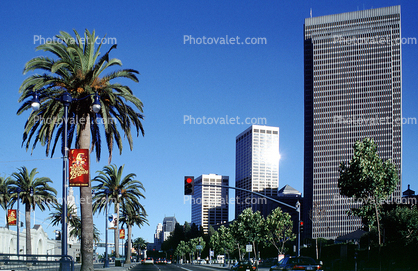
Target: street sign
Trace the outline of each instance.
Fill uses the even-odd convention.
[[[252,246],[253,245],[250,244],[246,245],[246,252],[252,252]]]
[[[197,245],[196,248],[198,250],[202,250],[203,248],[203,246],[201,245]]]

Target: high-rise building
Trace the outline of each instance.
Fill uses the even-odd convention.
[[[161,248],[162,243],[168,239],[168,238],[174,230],[177,223],[176,217],[172,216],[170,217],[164,217],[163,223],[158,223],[154,236],[154,249],[160,250]]]
[[[304,98],[305,102],[304,161],[304,217],[306,237],[332,239],[354,231],[361,227],[360,219],[347,214],[352,205],[348,199],[340,196],[338,185],[339,174],[338,169],[341,162],[348,163],[353,155],[353,146],[355,142],[371,136],[378,145],[378,154],[383,160],[390,159],[397,166],[401,177],[401,31],[400,6],[387,7],[305,19],[304,30]],[[400,182],[393,196],[400,197]],[[312,217],[312,213],[318,215]]]
[[[165,217],[163,221],[163,225],[162,232],[163,236],[162,237],[163,241],[166,241],[171,234],[175,229],[175,225],[177,224],[177,221],[175,217],[173,216],[169,217]]]
[[[279,181],[279,161],[280,157],[279,150],[279,127],[274,127],[257,125],[253,125],[236,137],[236,187],[263,194],[267,196],[277,197]],[[245,209],[251,207],[254,212],[258,210],[262,211],[263,209],[261,205],[266,203],[265,198],[261,198],[245,191],[236,190],[235,209],[235,217],[238,217],[241,212]]]
[[[204,174],[194,179],[194,194],[191,199],[192,207],[192,217],[191,222],[202,227],[205,233],[208,233],[209,225],[215,225],[220,223],[224,223],[228,221],[228,209],[229,193],[228,188],[224,188],[213,186],[204,186],[207,185],[218,185],[229,186],[229,177],[215,174]]]
[[[155,249],[159,250],[161,249],[161,245],[164,240],[161,238],[161,234],[163,231],[163,225],[160,223],[158,223],[154,236],[154,241]]]

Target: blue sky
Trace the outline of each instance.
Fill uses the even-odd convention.
[[[0,123],[3,130],[0,136],[0,174],[7,177],[19,167],[38,168],[39,176],[49,176],[61,196],[62,162],[59,155],[47,160],[44,149],[40,144],[32,154],[21,147],[24,123],[30,112],[17,116],[19,88],[26,75],[22,74],[24,65],[28,60],[45,53],[35,50],[40,38],[52,38],[62,30],[71,33],[74,28],[81,34],[87,28],[101,37],[116,38],[118,47],[110,55],[121,60],[124,68],[131,68],[140,71],[139,83],[121,80],[132,88],[135,95],[143,101],[145,137],[135,138],[133,152],[125,141],[122,155],[114,154],[112,163],[125,166],[125,173],[133,172],[146,188],[144,204],[149,215],[150,225],[133,231],[134,238],[141,236],[151,243],[155,229],[165,216],[175,216],[179,222],[190,221],[190,205],[183,199],[183,176],[214,173],[230,176],[230,185],[235,184],[235,137],[250,124],[192,124],[184,121],[187,117],[212,119],[230,117],[265,119],[267,125],[280,127],[280,150],[281,154],[279,186],[289,185],[303,192],[303,24],[312,9],[313,17],[400,4],[402,12],[402,37],[417,38],[418,20],[416,14],[418,6],[417,1],[282,1],[260,0],[218,1],[98,1],[89,3],[84,1],[38,1],[0,2],[1,41],[0,46],[0,108],[2,115]],[[418,44],[406,44],[402,46],[403,78],[403,117],[418,118],[416,68],[418,57]],[[418,130],[418,124],[403,125],[403,191],[410,183],[412,189],[418,190],[418,164],[417,159],[418,145],[415,141]],[[247,38],[263,38],[268,44],[245,45],[195,44],[184,42],[185,36],[196,38],[224,38],[228,35],[243,41]],[[41,223],[52,239],[54,230],[45,219],[49,213],[36,210],[36,223]],[[91,161],[92,177],[107,164],[107,152],[100,162]],[[94,220],[100,230],[104,232],[104,215],[95,215]],[[230,205],[230,216],[232,220],[234,207]],[[103,53],[112,45],[104,45]],[[6,221],[0,218],[0,226]]]

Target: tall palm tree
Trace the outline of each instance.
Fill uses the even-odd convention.
[[[124,165],[117,168],[116,164],[103,167],[105,168],[101,171],[97,171],[98,175],[92,180],[100,183],[92,188],[97,191],[93,199],[93,212],[96,213],[97,211],[102,212],[106,205],[106,189],[109,190],[108,200],[114,204],[114,210],[117,216],[117,228],[114,235],[116,255],[116,257],[119,257],[119,236],[120,206],[123,201],[128,201],[133,205],[138,206],[139,209],[144,210],[144,208],[139,201],[140,199],[145,197],[141,191],[145,191],[143,184],[139,181],[133,179],[137,176],[133,173],[130,173],[125,176],[123,174]]]
[[[122,223],[122,226],[125,225],[127,226],[127,232],[128,236],[127,241],[127,252],[126,259],[125,263],[131,263],[131,246],[132,226],[137,224],[139,228],[145,224],[149,225],[148,220],[146,217],[147,215],[145,211],[142,206],[138,206],[134,203],[128,200],[124,200],[122,203],[120,222]]]
[[[0,205],[7,213],[7,208],[10,202],[10,184],[11,178],[9,177],[0,177]],[[8,229],[8,223],[6,220],[6,226]]]
[[[11,180],[11,178],[9,177],[0,177],[0,206],[6,211],[10,201],[10,193],[9,188]]]
[[[19,199],[25,206],[25,215],[26,237],[26,254],[31,255],[31,238],[30,231],[31,217],[30,219],[31,210],[35,210],[36,205],[43,212],[47,207],[49,210],[49,205],[56,200],[56,190],[48,184],[53,182],[47,177],[34,178],[38,173],[36,167],[29,172],[26,167],[22,167],[11,175],[12,179],[10,182],[11,202],[13,205],[16,201],[19,193]]]
[[[56,59],[43,56],[36,57],[26,63],[24,73],[40,70],[43,74],[33,74],[24,80],[20,88],[21,96],[18,101],[23,103],[17,112],[18,116],[31,108],[31,99],[34,92],[38,93],[41,105],[38,111],[31,113],[24,127],[23,142],[27,150],[35,148],[39,141],[46,149],[46,155],[53,155],[57,143],[65,137],[61,134],[64,129],[62,120],[64,113],[64,108],[60,100],[64,92],[68,92],[75,100],[69,105],[68,140],[70,147],[75,136],[75,148],[90,149],[96,153],[96,160],[100,160],[102,142],[99,124],[103,124],[106,143],[109,151],[109,164],[112,156],[115,143],[121,154],[122,148],[122,137],[118,129],[122,129],[124,136],[128,141],[131,151],[133,147],[131,131],[131,125],[135,127],[138,137],[140,132],[144,135],[142,124],[142,102],[134,96],[132,90],[127,86],[115,83],[113,79],[126,78],[138,83],[137,70],[129,69],[114,70],[108,74],[102,75],[105,71],[114,66],[122,66],[120,59],[109,59],[109,52],[117,46],[114,44],[104,55],[100,57],[101,42],[95,49],[96,39],[95,32],[85,31],[83,39],[74,29],[75,38],[66,32],[62,31],[56,37],[60,42],[49,42],[38,46],[36,49],[51,53]],[[82,271],[93,270],[93,218],[91,200],[91,186],[80,188],[82,232],[81,244],[82,258]],[[100,112],[94,113],[91,109],[94,94],[99,94],[101,107]],[[63,145],[60,152],[64,154]]]

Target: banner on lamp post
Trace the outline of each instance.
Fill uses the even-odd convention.
[[[125,229],[120,229],[120,234],[119,232],[120,238],[121,239],[125,239]]]
[[[71,149],[69,153],[69,187],[76,187],[89,186],[90,181],[89,164],[89,149]]]
[[[109,220],[108,229],[117,229],[118,223],[117,218],[117,214],[113,214],[109,216],[108,219]]]
[[[17,224],[17,213],[16,209],[8,209],[7,220],[8,225],[11,226],[16,226]]]

